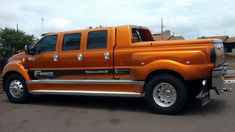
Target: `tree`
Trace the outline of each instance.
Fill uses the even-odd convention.
[[[32,44],[35,38],[33,35],[29,35],[24,32],[20,30],[16,30],[11,28],[7,28],[7,27],[3,29],[0,28],[0,44],[3,44],[1,45],[0,46],[0,53],[1,57],[9,57],[14,54],[23,49],[25,44]]]

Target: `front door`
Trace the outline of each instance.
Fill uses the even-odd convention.
[[[41,40],[33,46],[36,50],[40,52],[34,55],[27,55],[26,61],[27,69],[29,70],[30,76],[34,79],[41,79],[54,78],[55,76],[54,72],[51,70],[58,68],[57,59],[56,44],[57,46],[57,35],[49,35],[44,37]]]
[[[113,78],[113,68],[112,64],[113,60],[113,55],[110,36],[112,30],[106,29],[103,30],[93,30],[88,32],[87,35],[87,40],[84,52],[83,54],[84,58],[84,62],[86,78],[89,79],[108,79]]]

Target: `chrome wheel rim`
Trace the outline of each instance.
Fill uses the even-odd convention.
[[[159,106],[164,107],[168,107],[174,104],[176,100],[177,96],[176,90],[175,87],[170,84],[170,83],[163,82],[159,84],[154,87],[153,94],[153,98],[154,100]]]
[[[23,84],[18,80],[12,80],[10,83],[9,87],[10,93],[14,98],[18,98],[22,97],[23,93]]]

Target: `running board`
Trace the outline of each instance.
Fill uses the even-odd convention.
[[[33,80],[27,81],[27,84],[127,84],[140,85],[144,85],[144,81],[127,80],[113,80],[115,79],[111,80],[69,80],[65,79],[61,80],[50,79],[47,79],[43,80]]]
[[[58,95],[77,95],[94,96],[102,96],[119,97],[142,97],[143,95],[144,94],[133,92],[117,92],[101,91],[87,91],[71,90],[31,90],[30,93],[33,94],[41,94]]]

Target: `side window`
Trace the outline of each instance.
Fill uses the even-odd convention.
[[[34,47],[36,49],[42,52],[54,51],[56,50],[57,36],[58,35],[49,35],[51,36],[46,36],[39,41]]]
[[[139,33],[137,29],[132,29],[132,42],[141,42],[141,38]]]
[[[132,42],[143,42],[150,41],[154,41],[153,36],[152,38],[152,33],[147,29],[139,29],[133,28],[132,31]]]
[[[107,48],[107,31],[105,30],[101,30],[103,31],[92,31],[88,33],[87,48],[88,49],[103,49]]]
[[[64,37],[62,50],[64,51],[75,50],[79,50],[80,48],[81,37],[81,33],[77,33],[79,34],[65,34]]]

